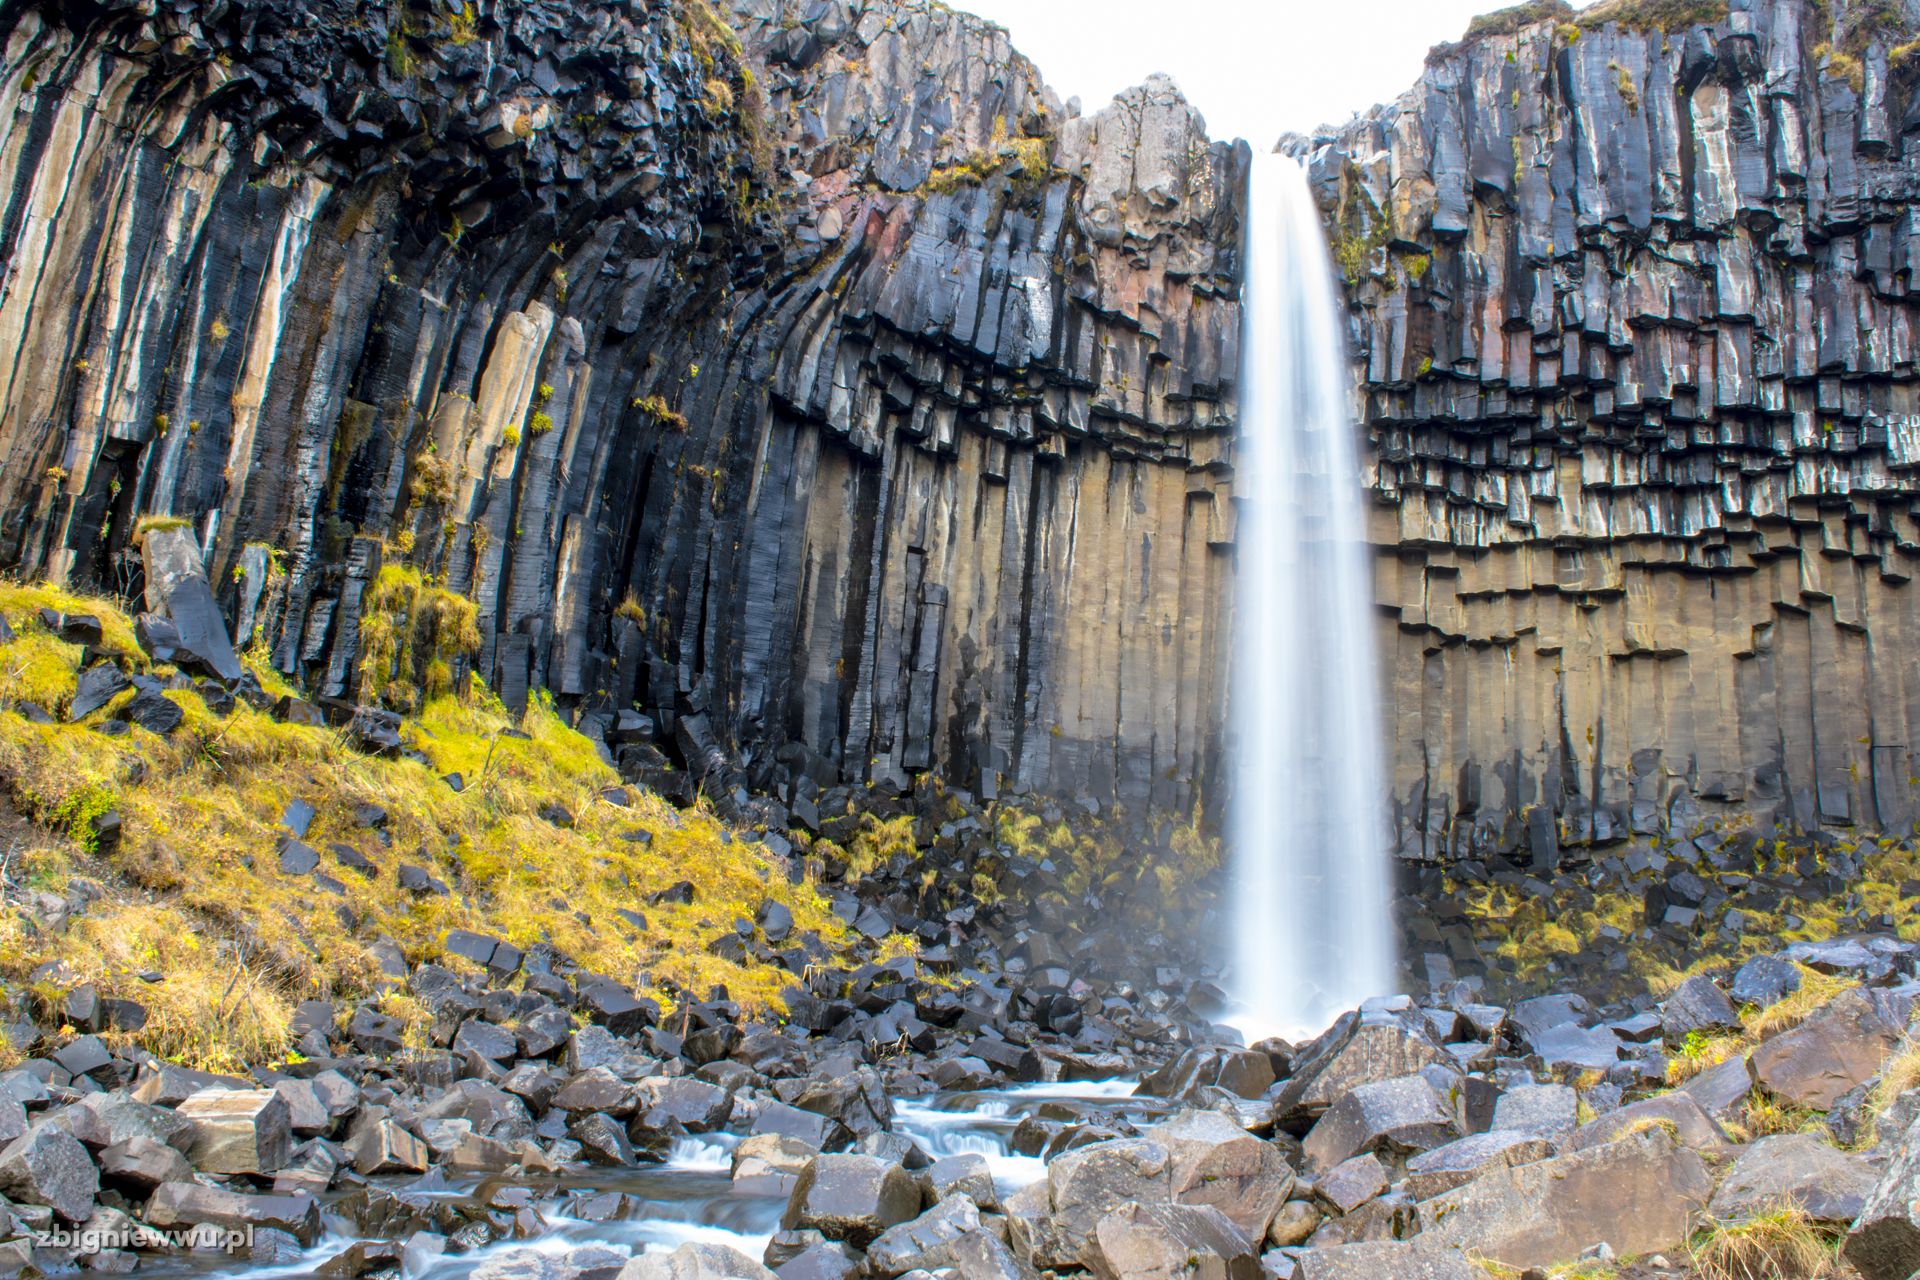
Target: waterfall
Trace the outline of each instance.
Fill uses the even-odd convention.
[[[1234,938],[1229,981],[1248,1037],[1316,1033],[1341,1012],[1397,988],[1390,916],[1390,870],[1368,558],[1349,378],[1332,265],[1303,167],[1285,156],[1255,156],[1246,214],[1240,397],[1235,664],[1231,726],[1237,742],[1232,821]]]

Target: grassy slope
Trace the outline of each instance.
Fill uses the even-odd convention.
[[[64,972],[32,986],[42,1002],[83,980],[149,1006],[151,1020],[136,1038],[155,1052],[196,1065],[230,1069],[284,1055],[293,1003],[313,997],[355,998],[378,990],[369,943],[388,935],[413,959],[437,958],[447,930],[468,927],[526,946],[544,940],[590,969],[629,983],[669,1005],[681,991],[704,997],[716,983],[749,1008],[778,1011],[785,970],[723,961],[705,948],[771,897],[793,909],[797,933],[812,930],[837,951],[853,942],[812,884],[791,885],[779,860],[700,809],[682,811],[635,787],[627,809],[600,795],[620,781],[587,741],[538,704],[517,722],[486,694],[431,700],[402,732],[434,765],[359,755],[334,730],[281,723],[243,705],[223,719],[191,692],[170,692],[187,719],[167,740],[138,729],[116,738],[94,731],[132,691],[79,725],[33,723],[13,710],[0,711],[0,784],[42,833],[6,857],[15,899],[68,890],[78,875],[97,882],[100,899],[58,936],[36,928],[13,902],[0,917],[0,986],[18,990],[43,961],[59,960]],[[32,699],[61,718],[74,689],[80,652],[38,625],[38,607],[95,614],[105,624],[105,647],[137,655],[129,618],[112,603],[37,586],[0,584],[0,608],[18,635],[0,648],[0,704]],[[277,820],[294,798],[318,810],[306,842],[322,853],[321,870],[347,886],[343,897],[277,871]],[[416,898],[397,887],[394,869],[403,861],[424,867],[451,887],[450,895]],[[119,810],[126,833],[115,850],[92,850],[91,818],[108,806]],[[335,864],[329,844],[351,844],[381,867],[371,880]],[[387,809],[390,849],[353,820],[363,801]],[[687,879],[697,887],[693,904],[652,904],[648,895]],[[578,820],[567,830],[537,816],[548,803],[563,804]],[[384,1000],[418,1029],[425,1020],[404,995]],[[456,794],[438,775],[458,771],[469,787]],[[645,915],[644,928],[614,914],[619,907]],[[652,834],[651,844],[621,838],[638,828]]]

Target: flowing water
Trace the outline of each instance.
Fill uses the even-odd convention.
[[[1233,730],[1238,743],[1232,835],[1236,895],[1231,981],[1248,1037],[1314,1033],[1345,1009],[1395,989],[1395,960],[1389,919],[1390,873],[1368,558],[1349,378],[1330,258],[1303,167],[1286,156],[1255,156],[1247,208],[1240,395],[1241,431]]]
[[[681,1140],[665,1163],[629,1169],[589,1169],[564,1176],[525,1179],[523,1185],[536,1189],[535,1206],[549,1230],[536,1238],[505,1241],[407,1270],[408,1280],[468,1280],[476,1274],[521,1276],[543,1275],[535,1258],[559,1258],[586,1246],[605,1245],[624,1252],[667,1251],[689,1241],[726,1244],[758,1260],[776,1231],[786,1204],[785,1194],[730,1181],[731,1151],[740,1137],[722,1133]],[[1013,1132],[1028,1115],[1061,1119],[1088,1113],[1109,1113],[1143,1126],[1163,1117],[1175,1106],[1163,1100],[1135,1096],[1136,1085],[1131,1079],[1031,1085],[894,1100],[893,1132],[910,1139],[932,1159],[970,1152],[985,1157],[1003,1197],[1046,1176],[1042,1159],[1013,1151]],[[214,1254],[147,1260],[141,1273],[187,1280],[291,1280],[312,1276],[321,1265],[356,1242],[349,1224],[337,1215],[328,1215],[326,1236],[296,1258],[269,1265],[239,1264]],[[608,1191],[630,1196],[632,1212],[612,1222],[584,1215],[583,1202]],[[465,1197],[475,1191],[470,1181],[441,1194]],[[391,1190],[406,1191],[407,1180],[380,1180]]]

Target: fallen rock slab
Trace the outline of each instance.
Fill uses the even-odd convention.
[[[1907,1280],[1920,1270],[1920,1120],[1916,1120],[1906,1131],[1887,1166],[1870,1193],[1843,1246],[1843,1257],[1866,1280]]]
[[[1589,1247],[1605,1242],[1620,1256],[1642,1255],[1676,1247],[1686,1241],[1690,1215],[1706,1205],[1714,1188],[1701,1156],[1676,1144],[1664,1131],[1650,1130],[1618,1142],[1540,1162],[1492,1172],[1464,1186],[1420,1203],[1418,1213],[1427,1242],[1469,1249],[1511,1267],[1545,1267],[1571,1261]]]
[[[264,1227],[287,1231],[309,1247],[320,1234],[321,1221],[318,1203],[309,1195],[252,1195],[194,1182],[169,1182],[156,1189],[144,1212],[150,1226],[168,1229],[197,1226],[205,1224],[230,1229]]]
[[[800,1173],[781,1224],[789,1230],[817,1230],[827,1237],[865,1248],[890,1227],[909,1221],[918,1214],[921,1202],[919,1187],[901,1165],[878,1157],[855,1154],[829,1154],[814,1158]]]
[[[1750,1054],[1747,1063],[1752,1082],[1789,1106],[1827,1111],[1846,1093],[1873,1078],[1899,1042],[1904,1029],[1892,1024],[1865,993],[1857,989],[1842,993],[1799,1027],[1763,1042]]]
[[[1538,1134],[1517,1130],[1504,1130],[1469,1136],[1413,1157],[1407,1164],[1406,1191],[1416,1200],[1424,1200],[1462,1186],[1487,1172],[1552,1158],[1558,1153],[1553,1141]]]
[[[1169,1154],[1171,1199],[1177,1204],[1207,1205],[1218,1209],[1251,1240],[1260,1242],[1279,1208],[1293,1188],[1295,1177],[1278,1146],[1253,1136],[1219,1112],[1190,1112],[1146,1130],[1145,1136],[1163,1146]]]
[[[1708,1207],[1711,1215],[1725,1222],[1753,1217],[1784,1204],[1794,1204],[1815,1220],[1827,1223],[1851,1223],[1862,1214],[1877,1182],[1875,1171],[1862,1158],[1842,1152],[1808,1133],[1763,1137],[1740,1152]]]
[[[1682,1090],[1627,1105],[1591,1121],[1574,1131],[1570,1143],[1572,1150],[1585,1150],[1604,1145],[1651,1127],[1665,1128],[1683,1146],[1699,1151],[1717,1154],[1731,1150],[1734,1144],[1724,1129],[1706,1111],[1695,1097]]]
[[[760,1263],[737,1250],[723,1244],[689,1242],[666,1254],[650,1253],[635,1257],[620,1269],[617,1280],[777,1280],[773,1272]]]
[[[1312,1170],[1327,1170],[1358,1154],[1374,1151],[1395,1154],[1424,1151],[1442,1145],[1455,1136],[1453,1117],[1432,1086],[1423,1076],[1414,1075],[1360,1085],[1337,1100],[1316,1123],[1303,1142],[1303,1151]]]
[[[1116,1210],[1102,1218],[1096,1230],[1096,1246],[1091,1260],[1093,1271],[1104,1280],[1260,1280],[1261,1270],[1254,1244],[1222,1213],[1213,1207],[1167,1204],[1133,1204]]]
[[[176,1114],[192,1123],[186,1147],[187,1157],[202,1173],[272,1175],[285,1165],[292,1148],[291,1113],[284,1099],[272,1089],[250,1090],[208,1089],[192,1095],[177,1105]]]
[[[1306,1250],[1297,1255],[1296,1280],[1486,1280],[1488,1273],[1471,1263],[1459,1250],[1435,1246],[1419,1240],[1335,1245]]]

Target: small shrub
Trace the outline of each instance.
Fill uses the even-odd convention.
[[[1696,1235],[1690,1246],[1691,1260],[1701,1280],[1818,1280],[1835,1274],[1838,1237],[1817,1223],[1798,1205],[1785,1204],[1739,1222],[1711,1222]]]

